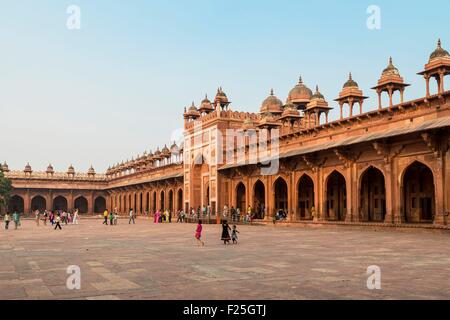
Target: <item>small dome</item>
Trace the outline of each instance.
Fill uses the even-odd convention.
[[[154,156],[160,156],[161,155],[161,151],[159,149],[159,147],[158,147],[154,154]]]
[[[214,106],[213,108],[211,101],[208,99],[207,95],[205,95],[205,99],[202,100],[199,110],[205,111],[209,111],[214,110]]]
[[[91,166],[88,171],[88,174],[91,175],[95,175],[95,171],[92,165]]]
[[[386,76],[395,75],[399,76],[400,74],[398,70],[393,64],[392,57],[390,57],[389,60],[388,66],[383,70],[382,75],[382,76]]]
[[[49,164],[46,170],[46,173],[54,173],[54,169],[52,165],[50,164]]]
[[[166,154],[164,155],[170,154],[170,150],[168,149],[167,145],[165,145],[162,150],[162,152],[161,150],[162,154]]]
[[[217,92],[214,101],[215,102],[217,103],[218,102],[222,104],[226,104],[230,102],[229,101],[227,95],[223,92],[222,87],[219,87],[217,90]]]
[[[320,92],[317,84],[316,86],[316,92],[312,95],[312,99],[319,99],[324,100],[324,97]]]
[[[74,168],[71,164],[68,169],[68,172],[66,173],[72,174],[76,173],[75,172]]]
[[[179,148],[174,140],[174,143],[171,145],[170,150],[171,152],[176,154],[179,153]]]
[[[32,169],[29,163],[27,163],[27,165],[25,167],[24,172],[28,173],[29,171],[31,174],[32,170]]]
[[[192,102],[192,103],[188,110],[185,114],[188,116],[193,117],[199,117],[200,115],[200,114],[197,108],[196,107],[194,102]]]
[[[4,164],[0,166],[2,171],[5,172],[9,172],[9,168],[6,162],[4,162]]]
[[[282,113],[282,108],[283,104],[281,100],[277,98],[274,94],[273,90],[272,88],[270,94],[263,102],[260,111],[262,113],[268,112],[275,113]]]
[[[430,55],[430,61],[440,58],[446,57],[450,57],[450,54],[445,50],[441,47],[441,41],[439,38],[436,50]]]
[[[352,75],[353,74],[349,73],[349,77],[348,81],[344,84],[343,88],[354,87],[358,88],[358,84],[352,79]]]
[[[307,86],[303,84],[302,77],[300,77],[299,80],[298,84],[290,91],[288,97],[288,101],[303,100],[310,100],[312,96],[312,92]]]

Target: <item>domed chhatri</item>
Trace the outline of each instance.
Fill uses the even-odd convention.
[[[197,109],[194,102],[193,101],[190,107],[187,112],[184,113],[184,117],[185,119],[194,120],[200,117],[200,113]]]
[[[438,39],[437,47],[434,52],[430,55],[430,59],[429,60],[430,62],[437,59],[442,58],[450,58],[450,56],[449,52],[443,49],[441,45],[441,41],[442,40]]]
[[[316,90],[312,97],[311,102],[307,105],[307,109],[305,111],[305,119],[306,123],[309,127],[313,127],[319,125],[320,125],[320,118],[322,114],[325,114],[325,122],[328,123],[328,116],[329,112],[332,108],[328,106],[328,103],[323,95],[319,90],[318,84],[316,86]]]
[[[357,82],[354,81],[352,77],[352,73],[350,71],[349,75],[349,79],[345,82],[347,83],[344,83],[343,88],[357,88],[359,87]]]
[[[96,174],[95,170],[92,165],[91,165],[89,169],[88,170],[88,175],[90,175],[91,176]]]
[[[9,172],[9,168],[6,162],[6,161],[2,164],[4,165],[0,165],[1,171],[5,172]]]
[[[54,169],[52,165],[50,164],[49,164],[46,170],[47,175],[48,174],[52,174],[54,173]]]
[[[362,113],[362,109],[363,101],[369,97],[363,96],[363,92],[359,88],[357,82],[353,80],[351,71],[348,79],[343,86],[343,88],[339,94],[339,97],[335,101],[339,102],[340,108],[340,119],[344,119],[343,112],[343,105],[348,104],[350,109],[349,116],[352,117],[353,115],[353,107],[355,103],[358,103],[360,107],[360,113]]]
[[[371,88],[377,91],[378,97],[378,108],[381,109],[382,107],[382,101],[381,96],[383,92],[387,92],[389,96],[389,107],[391,108],[393,105],[393,94],[396,90],[400,92],[400,103],[403,103],[404,89],[410,85],[404,83],[404,79],[400,75],[399,70],[394,66],[393,61],[391,56],[388,62],[388,66],[384,69],[378,82],[377,86]]]
[[[320,99],[324,100],[324,98],[323,94],[320,93],[318,85],[316,85],[316,90],[314,94],[312,96],[312,100],[319,100],[317,99],[321,100]]]
[[[75,169],[74,169],[73,165],[70,165],[67,172],[69,174],[74,174],[75,173]]]
[[[170,148],[171,153],[176,154],[178,154],[180,150],[178,146],[175,141],[174,141]]]
[[[209,100],[207,95],[205,95],[205,97],[202,101],[199,109],[197,110],[201,113],[209,113],[215,110],[214,109],[214,108],[210,100]]]
[[[27,173],[32,173],[32,169],[29,163],[28,162],[24,169],[24,172]]]
[[[171,156],[170,155],[170,151],[167,146],[166,144],[161,151],[161,154],[165,157]]]
[[[438,90],[438,95],[442,95],[445,90],[444,81],[444,77],[450,74],[450,56],[449,52],[443,49],[441,45],[441,41],[439,38],[437,45],[437,47],[431,55],[428,62],[425,66],[424,71],[419,72],[418,74],[423,76],[426,81],[426,97],[429,98],[430,96],[430,85],[429,83],[430,79],[436,79]]]
[[[222,87],[217,88],[217,92],[214,100],[214,104],[216,107],[218,106],[222,108],[223,109],[227,107],[231,103],[228,98],[224,91],[223,92]]]
[[[306,108],[306,104],[311,100],[313,94],[311,90],[305,85],[304,86],[302,78],[300,75],[298,84],[290,91],[288,95],[287,102],[293,103],[299,109],[304,109]]]
[[[273,89],[271,89],[270,94],[263,102],[261,107],[260,109],[260,113],[264,113],[269,112],[275,114],[281,114],[283,111],[283,105],[282,101],[275,96],[274,93]]]

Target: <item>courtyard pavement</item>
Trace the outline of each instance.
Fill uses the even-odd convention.
[[[34,221],[24,221],[21,230],[0,230],[0,299],[230,299],[450,299],[450,231],[412,229],[404,230],[387,228],[327,227],[239,226],[239,244],[226,246],[220,241],[221,227],[216,225],[204,225],[205,247],[197,247],[193,238],[195,224],[154,224],[140,217],[135,225],[128,225],[128,221],[120,220],[118,226],[103,226],[101,220],[85,219],[76,226],[63,226],[63,230],[54,230],[49,226],[35,226]],[[66,285],[67,269],[71,265],[78,265],[81,271],[81,290],[69,290]],[[381,290],[368,290],[367,285],[367,267],[375,264],[381,268]]]

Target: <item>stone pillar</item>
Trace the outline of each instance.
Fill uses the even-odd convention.
[[[388,88],[389,102],[389,107],[391,108],[393,105],[393,91],[391,87]]]
[[[436,176],[434,177],[435,185],[435,202],[436,200],[435,209],[435,213],[434,224],[441,225],[446,224],[447,220],[445,216],[444,207],[444,192],[445,188],[444,183],[444,163],[443,158],[439,155],[436,159]]]
[[[353,222],[355,219],[354,199],[355,197],[353,177],[354,167],[356,164],[351,163],[348,167],[346,171],[345,177],[346,185],[346,212],[345,221],[348,222]]]
[[[341,102],[339,102],[340,110],[340,120],[344,119],[343,118],[343,103]]]
[[[444,72],[445,71],[441,70],[439,72],[439,94],[443,94],[444,90]]]
[[[378,109],[381,110],[382,108],[382,103],[381,94],[381,90],[377,90],[378,98]]]
[[[296,210],[295,199],[295,187],[294,176],[295,172],[293,170],[289,176],[288,183],[288,221],[295,221],[296,219]]]
[[[322,204],[321,206],[322,201],[322,197],[321,178],[322,168],[318,167],[313,177],[314,189],[314,200],[315,216],[313,217],[313,221],[317,221],[321,219],[322,219]]]
[[[31,200],[30,193],[29,189],[27,189],[24,195],[24,200],[23,198],[24,204],[24,214],[27,215],[31,213]]]
[[[393,185],[393,192],[391,193],[393,206],[393,223],[399,224],[404,222],[404,213],[406,209],[404,208],[402,202],[403,196],[403,182],[401,178],[401,172],[399,171],[398,160],[394,159],[392,163],[392,174],[391,174],[393,181],[392,187]]]
[[[393,196],[394,188],[393,184],[396,182],[395,177],[393,177],[392,164],[391,160],[389,162],[385,164],[385,192],[386,206],[385,223],[393,224],[394,220],[393,208],[394,206],[394,200]]]
[[[70,193],[69,193],[67,198],[68,206],[67,208],[69,212],[73,212],[74,210],[74,201],[73,190],[71,190]]]
[[[425,75],[424,76],[426,83],[426,96],[427,98],[430,97],[430,88],[429,81],[430,83],[430,78],[427,74]]]
[[[96,213],[94,211],[94,195],[92,191],[87,197],[88,207],[88,214],[92,214]]]

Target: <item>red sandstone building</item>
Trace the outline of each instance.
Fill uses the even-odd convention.
[[[11,179],[14,187],[10,208],[26,213],[39,209],[71,210],[78,208],[81,213],[100,213],[106,208],[117,208],[122,214],[133,208],[139,213],[161,209],[178,210],[210,205],[213,213],[221,212],[224,205],[238,207],[245,213],[250,205],[261,219],[270,220],[278,209],[286,210],[290,222],[299,220],[365,222],[446,224],[450,208],[450,92],[444,89],[444,77],[450,73],[450,54],[442,48],[440,42],[421,73],[426,82],[426,96],[410,101],[403,101],[403,92],[408,86],[390,59],[375,88],[380,100],[374,110],[362,113],[362,104],[367,99],[350,74],[336,100],[340,108],[340,118],[329,122],[328,114],[331,108],[318,87],[313,93],[301,80],[290,92],[284,104],[272,91],[262,104],[259,114],[231,111],[227,95],[219,88],[213,102],[206,97],[197,108],[194,104],[184,112],[185,137],[183,146],[172,145],[110,167],[105,174],[96,174],[92,167],[86,174],[76,173],[72,166],[64,173],[56,173],[50,165],[45,172],[34,172],[28,164],[23,171],[10,171],[6,163],[2,166],[6,176]],[[264,146],[268,148],[267,158],[277,163],[277,169],[268,174],[263,171],[268,164],[255,156],[255,152]],[[436,80],[438,92],[430,92],[430,80]],[[382,94],[388,94],[390,104],[382,106]],[[224,148],[231,142],[232,149]],[[396,102],[395,92],[400,96]]]

